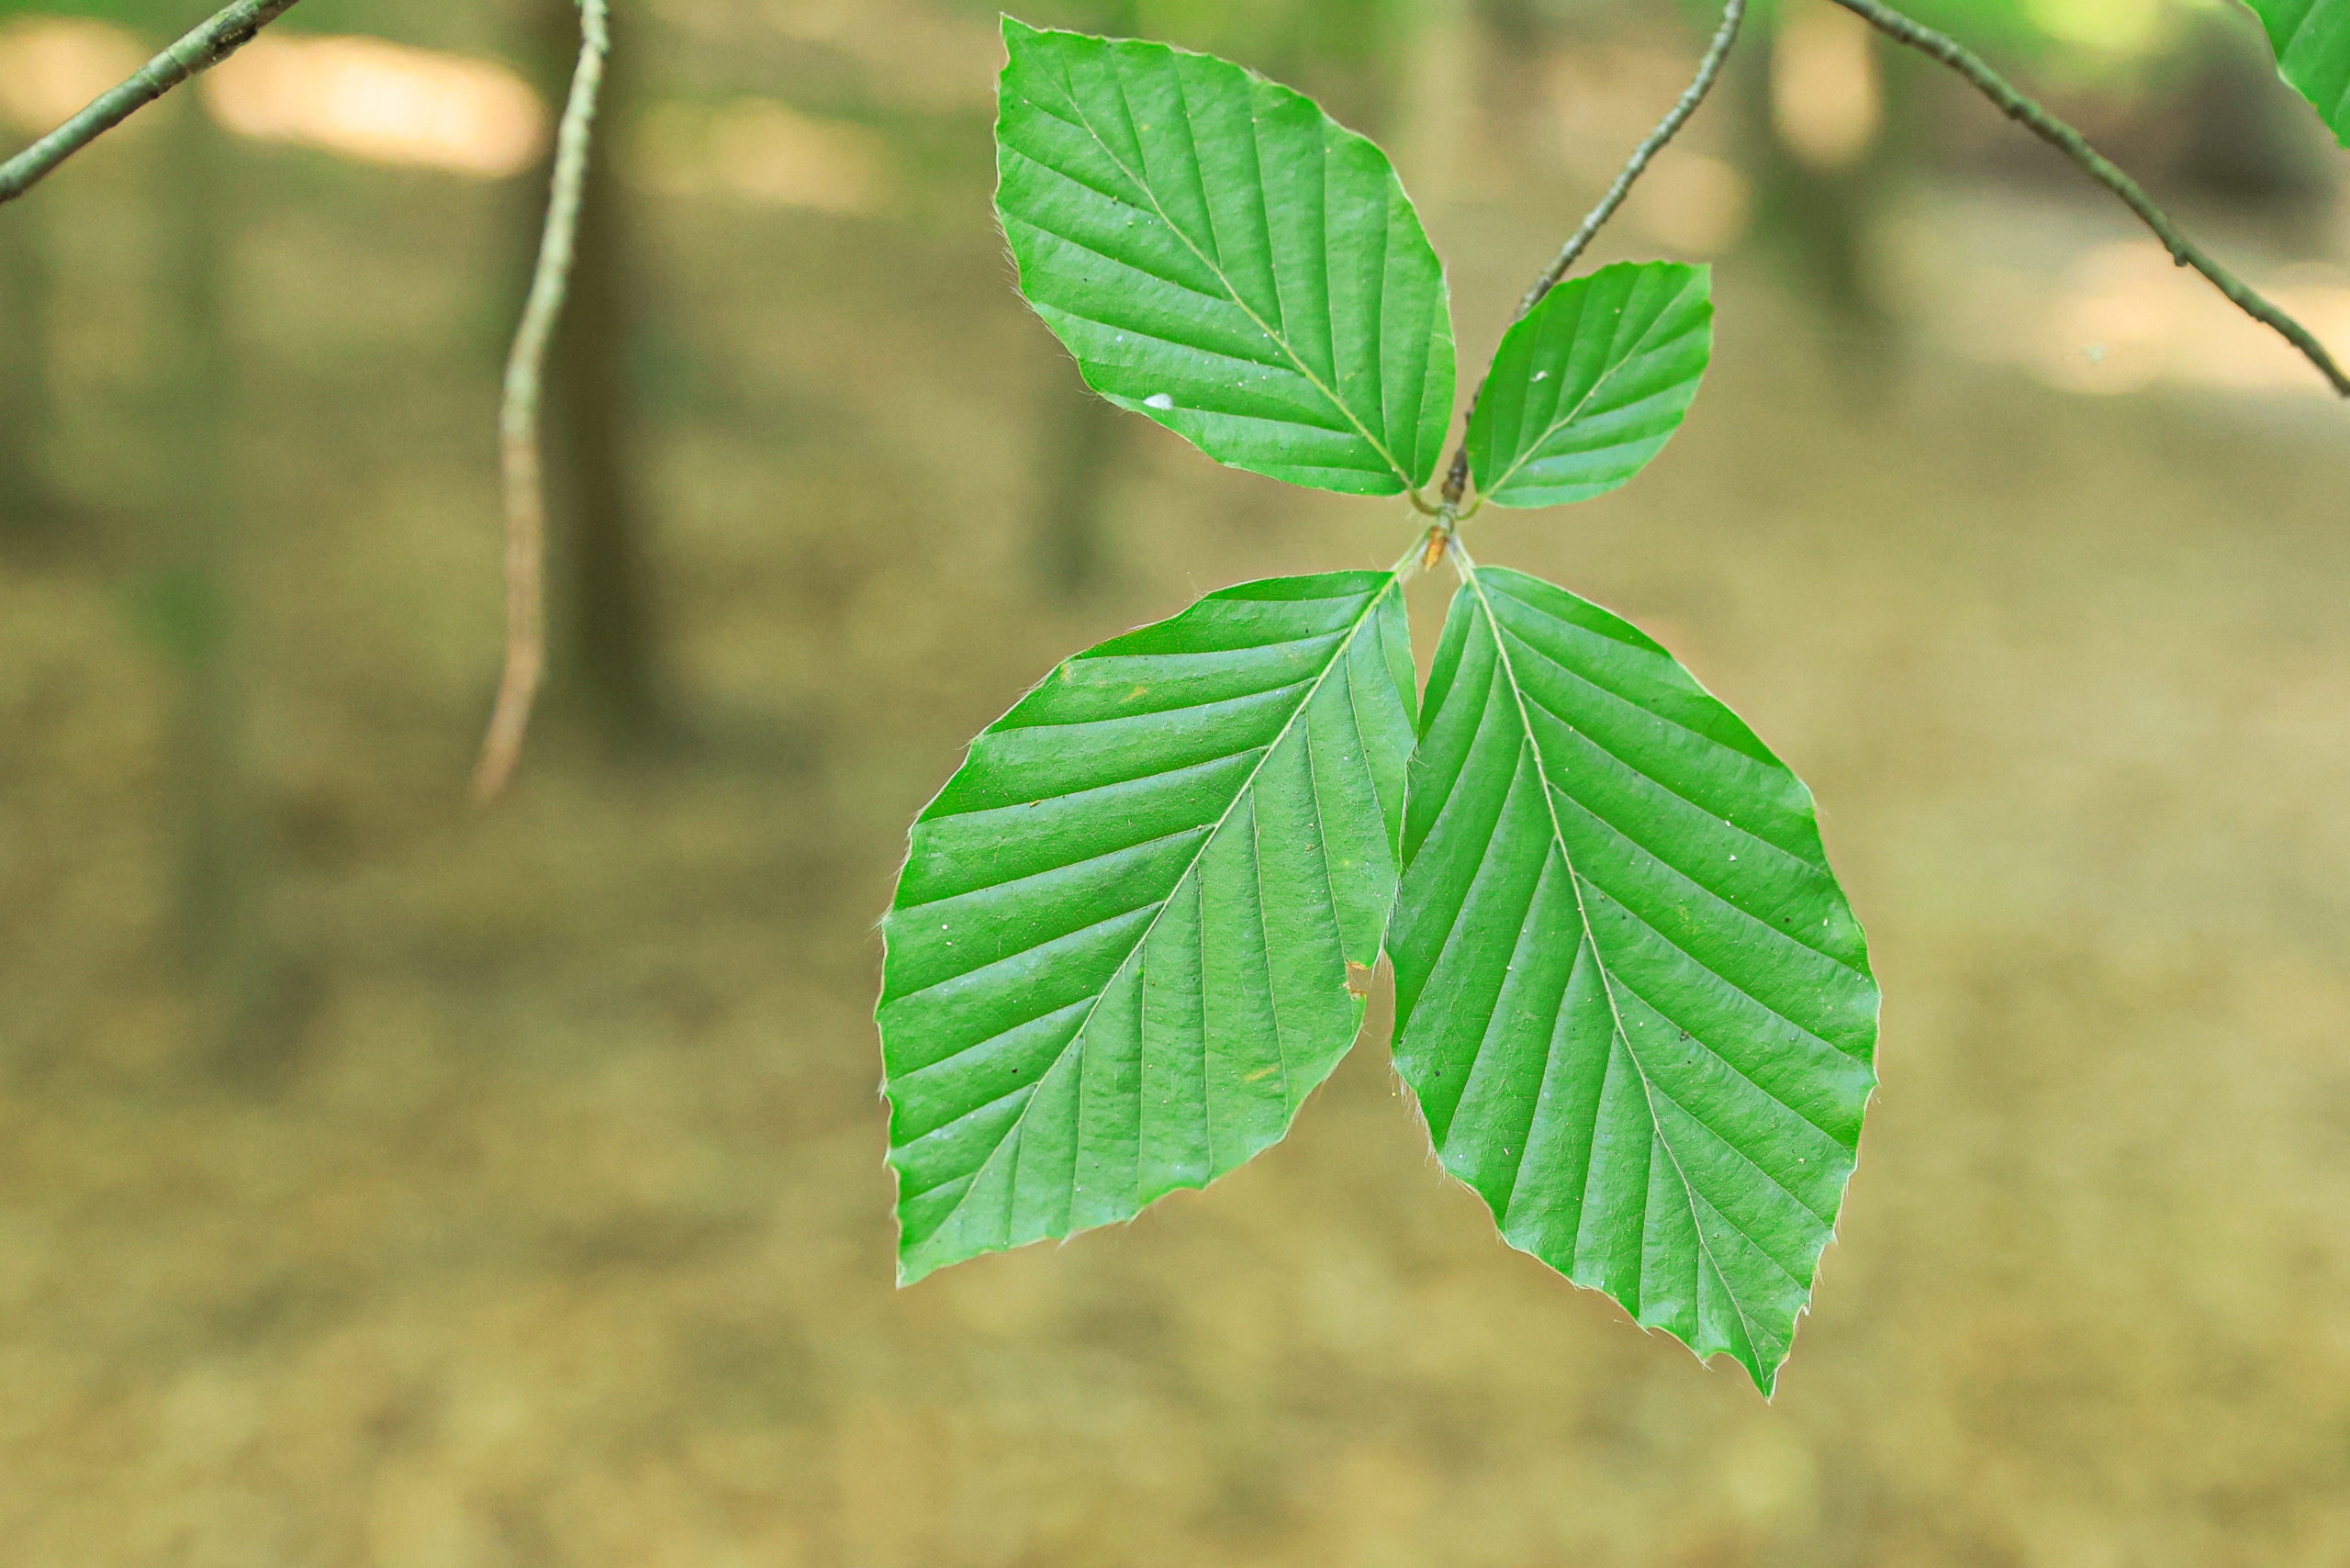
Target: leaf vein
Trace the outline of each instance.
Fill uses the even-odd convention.
[[[1543,444],[1575,421],[1595,397],[1649,347],[1650,337],[1662,326],[1693,285],[1684,285],[1639,334],[1633,346],[1605,371],[1568,412],[1556,416],[1535,440],[1525,443],[1517,459],[1483,493],[1498,493],[1537,455]],[[1612,338],[1609,347],[1613,353],[1615,344]]]
[[[1674,1172],[1691,1204],[1691,1222],[1701,1251],[1710,1263],[1712,1251],[1695,1211],[1695,1194],[1657,1117],[1654,1102],[1655,1090],[1631,1045],[1615,993],[1615,982],[1608,970],[1583,896],[1583,879],[1575,868],[1558,822],[1547,775],[1541,778],[1543,801],[1551,813],[1551,832],[1574,890],[1578,918],[1592,946],[1594,960],[1608,1001],[1614,1030],[1638,1074],[1649,1107],[1652,1136],[1673,1163]],[[1540,753],[1522,689],[1516,677],[1502,628],[1476,569],[1464,564],[1464,577],[1477,598],[1496,646],[1496,656],[1516,702],[1528,748],[1533,755],[1538,770],[1541,768]],[[1724,1276],[1724,1293],[1743,1323],[1747,1320],[1742,1305]],[[1642,1268],[1645,1274],[1645,1245]]]
[[[1094,127],[1080,103],[1077,110],[1083,118],[1083,127],[1114,165],[1141,189],[1160,220],[1214,272],[1237,307],[1286,354],[1297,370],[1338,410],[1364,441],[1369,443],[1407,490],[1415,482],[1395,460],[1386,444],[1364,426],[1349,407],[1309,368],[1301,355],[1250,307],[1223,270],[1173,220],[1147,180],[1129,169]],[[1326,258],[1328,249],[1326,234],[1323,248]],[[1119,89],[1123,102],[1124,85],[1120,79]]]
[[[1390,572],[1378,588],[1365,596],[1363,607],[1312,689],[1306,692],[1235,793],[1233,800],[1203,839],[1198,850],[1128,953],[1101,989],[1091,998],[1087,1013],[1061,1056],[1065,1058],[1069,1051],[1081,1051],[1102,1002],[1129,964],[1144,963],[1150,939],[1174,896],[1181,891],[1183,878],[1196,878],[1204,857],[1234,811],[1248,797],[1266,764],[1310,705],[1314,692],[1341,661],[1362,628],[1370,623],[1379,606],[1398,588],[1400,567]],[[1003,1147],[1003,1143],[1018,1137],[1027,1114],[1034,1103],[1033,1098],[1022,1110],[995,1148],[981,1163],[982,1173],[991,1164]],[[1148,1006],[1147,987],[1139,999],[1136,1011],[1140,1047],[1147,1047],[1149,1032],[1140,1025]],[[968,1201],[968,1193],[938,1222],[941,1229],[960,1211],[961,1202]],[[1136,1208],[1142,1206],[1140,1160],[1136,1162]],[[1206,984],[1204,964],[1202,977],[1203,1015],[1204,1019]],[[1209,1149],[1213,1165],[1213,1120],[1209,1124]]]

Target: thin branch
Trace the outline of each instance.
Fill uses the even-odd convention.
[[[497,700],[474,778],[474,798],[484,804],[499,795],[515,767],[545,666],[545,502],[540,447],[540,401],[548,346],[566,297],[596,109],[609,44],[607,0],[579,0],[582,43],[557,137],[551,194],[531,289],[507,364],[500,422],[506,524],[507,651]]]
[[[296,4],[297,0],[236,0],[153,58],[126,81],[100,95],[73,117],[0,166],[0,203],[15,199],[96,138],[181,83],[216,64],[253,38],[263,27]]]
[[[2338,394],[2350,398],[2350,378],[2309,330],[2244,284],[2188,240],[2132,179],[2089,146],[2078,132],[2012,86],[1973,52],[1947,36],[1925,27],[1874,0],[1834,0],[1889,37],[1932,58],[1965,78],[2009,117],[2060,150],[2087,174],[2126,203],[2164,244],[2177,264],[2194,268],[2243,312],[2274,330],[2301,353],[2325,377]]]
[[[1645,140],[1635,150],[1602,197],[1522,299],[1516,319],[1522,319],[1562,279],[1605,224],[1611,218],[1652,159],[1676,136],[1709,94],[1738,36],[1748,0],[1727,0],[1722,18],[1689,86]],[[1439,495],[1447,508],[1457,508],[1465,494],[1470,474],[1465,432],[1462,443],[1455,453]],[[1478,397],[1472,396],[1470,411],[1472,418]]]
[[[1665,117],[1634,151],[1598,204],[1588,214],[1545,272],[1524,297],[1517,314],[1522,319],[1563,278],[1606,222],[1609,220],[1654,156],[1679,133],[1710,92],[1737,38],[1748,0],[1728,0],[1718,27],[1691,84]]]

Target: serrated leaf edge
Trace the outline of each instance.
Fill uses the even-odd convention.
[[[1656,1112],[1654,1087],[1624,1025],[1613,977],[1609,973],[1561,823],[1550,776],[1502,627],[1474,566],[1462,558],[1462,577],[1474,594],[1495,645],[1496,657],[1508,682],[1528,756],[1541,784],[1545,811],[1552,828],[1552,846],[1558,851],[1575,901],[1577,917],[1609,1004],[1611,1023],[1628,1060],[1639,1074],[1656,1143],[1671,1161],[1690,1207],[1692,1229],[1702,1255],[1736,1314],[1750,1349],[1756,1343],[1753,1324],[1711,1250],[1696,1209],[1697,1196]],[[1775,1369],[1766,1373],[1759,1367],[1760,1356],[1748,1369],[1767,1398],[1775,1383]]]
[[[1221,284],[1231,302],[1273,343],[1304,380],[1321,393],[1387,465],[1405,492],[1416,492],[1417,483],[1396,459],[1388,445],[1372,433],[1357,414],[1311,367],[1281,334],[1272,330],[1235,286],[1223,267],[1206,255],[1163,207],[1147,178],[1127,166],[1092,124],[1077,98],[1073,84],[1057,71],[1054,74],[1064,89],[1068,107],[1078,117],[1076,122],[1119,171],[1128,178],[1150,203],[1153,212]],[[1209,53],[1144,40],[1123,40],[1180,55],[1190,55],[1239,70],[1257,82],[1306,100],[1326,121],[1348,136],[1370,141],[1337,122],[1315,100],[1248,67]],[[1007,44],[1015,26],[1036,37],[1057,33],[1114,45],[1117,41],[1071,30],[1033,28],[1008,17],[1004,17]],[[1404,204],[1416,215],[1416,209],[1382,149],[1380,156],[1390,164],[1390,175]],[[1039,112],[1054,112],[1030,99]],[[1014,156],[1027,156],[1013,150]]]
[[[1479,491],[1498,504],[1508,505],[1500,495],[1516,473],[1534,458],[1543,444],[1571,424],[1606,386],[1649,347],[1652,337],[1674,308],[1688,295],[1689,287],[1677,292],[1650,325],[1612,368],[1600,377],[1569,413],[1552,422],[1530,442],[1500,478],[1489,486],[1478,481]],[[1705,286],[1707,270],[1701,266],[1693,269],[1693,286]],[[1534,317],[1530,314],[1511,328],[1512,332]],[[1498,360],[1501,351],[1497,346],[1495,356]]]
[[[1342,666],[1364,627],[1371,625],[1387,597],[1399,591],[1404,577],[1400,568],[1390,569],[1383,583],[1366,599],[1363,609],[1334,646],[1330,659],[1314,679],[1236,790],[1233,799],[1200,839],[1200,845],[1174,880],[1178,889],[1193,875],[1243,800],[1248,799],[1264,767],[1286,740],[1330,676]],[[1066,1061],[1070,1051],[1080,1049],[1092,1018],[1119,979],[1142,952],[1173,900],[1171,892],[1139,933],[1128,952],[1090,1002],[1069,1043],[1038,1075],[1039,1084]],[[971,1175],[963,1194],[934,1227],[933,1235],[945,1228],[1006,1148],[1013,1146],[1036,1100],[1033,1094]],[[898,1282],[902,1288],[934,1271],[935,1265],[910,1274],[903,1241],[903,1220],[901,1213]]]

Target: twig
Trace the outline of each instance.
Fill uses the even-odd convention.
[[[487,804],[501,792],[515,767],[545,666],[545,504],[539,435],[541,393],[548,346],[567,293],[595,113],[609,43],[607,0],[579,0],[582,43],[557,137],[550,199],[530,292],[506,367],[500,423],[506,521],[507,648],[498,692],[472,785],[476,801]]]
[[[176,85],[220,62],[253,38],[263,27],[293,6],[297,0],[236,0],[163,50],[126,81],[103,94],[62,125],[0,165],[0,204],[21,196],[73,153]]]
[[[1515,318],[1521,320],[1561,281],[1628,195],[1629,190],[1657,153],[1676,136],[1709,94],[1739,34],[1748,0],[1727,0],[1720,22],[1689,86],[1645,140],[1635,150],[1598,203],[1591,210],[1523,298]],[[1446,506],[1457,508],[1465,494],[1470,473],[1465,432],[1462,443],[1455,453],[1439,496]],[[1477,398],[1472,396],[1470,406],[1472,418]]]
[[[1834,0],[1894,39],[1930,56],[1965,78],[2009,117],[2064,152],[2088,175],[2121,199],[2161,241],[2177,265],[2193,267],[2243,312],[2274,330],[2301,353],[2325,377],[2338,394],[2350,398],[2350,378],[2309,330],[2255,292],[2189,241],[2134,181],[2089,146],[2078,132],[2013,87],[1975,54],[1947,36],[1925,27],[1874,0]]]
[[[1718,27],[1691,84],[1663,118],[1633,152],[1611,185],[1522,300],[1517,316],[1522,319],[1563,278],[1606,222],[1609,220],[1653,157],[1678,134],[1709,93],[1735,41],[1743,18],[1747,0],[1728,0]]]

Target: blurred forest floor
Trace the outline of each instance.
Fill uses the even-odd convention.
[[[499,635],[492,405],[531,214],[527,187],[216,140],[197,189],[219,234],[222,375],[172,401],[186,113],[92,152],[0,223],[46,258],[51,412],[38,451],[61,521],[0,545],[0,1551],[23,1568],[798,1564],[861,1568],[1651,1564],[1668,1568],[2281,1568],[2350,1555],[2350,467],[2342,413],[2249,350],[2207,375],[2121,219],[2053,183],[1938,175],[1884,205],[1879,315],[1820,305],[1785,251],[1723,229],[1716,365],[1685,433],[1632,487],[1572,511],[1480,517],[1478,552],[1569,583],[1660,634],[1811,782],[1886,990],[1883,1080],[1844,1223],[1774,1405],[1500,1245],[1475,1198],[1440,1178],[1372,1032],[1279,1149],[1123,1229],[975,1263],[896,1293],[870,999],[903,829],[976,732],[1063,655],[1237,578],[1385,563],[1415,530],[1400,505],[1314,497],[1218,468],[1139,420],[1088,431],[1067,363],[1015,298],[986,204],[992,41],[978,12],[669,2],[646,29],[625,197],[646,317],[632,342],[666,738],[614,756],[584,700],[558,693],[508,802],[476,815],[463,797]],[[1668,30],[1621,59],[1470,30],[1426,58],[1496,88],[1490,107],[1400,121],[1402,161],[1451,268],[1465,360],[1481,354],[1688,46]],[[2340,297],[2343,248],[2317,196],[2315,228],[2209,215],[2210,235],[2325,305]],[[1610,254],[1651,253],[1707,212],[1702,161],[1609,237]],[[1569,159],[1528,128],[1575,118],[1577,74],[1635,84]],[[1058,495],[1074,441],[1099,475],[1098,535],[1072,543]],[[1734,166],[1748,150],[1727,106],[1684,155]],[[416,42],[502,48],[487,7]],[[184,590],[191,557],[228,585],[225,628]],[[233,784],[203,818],[191,756]],[[190,872],[199,818],[232,852]],[[226,510],[201,532],[212,463]]]

